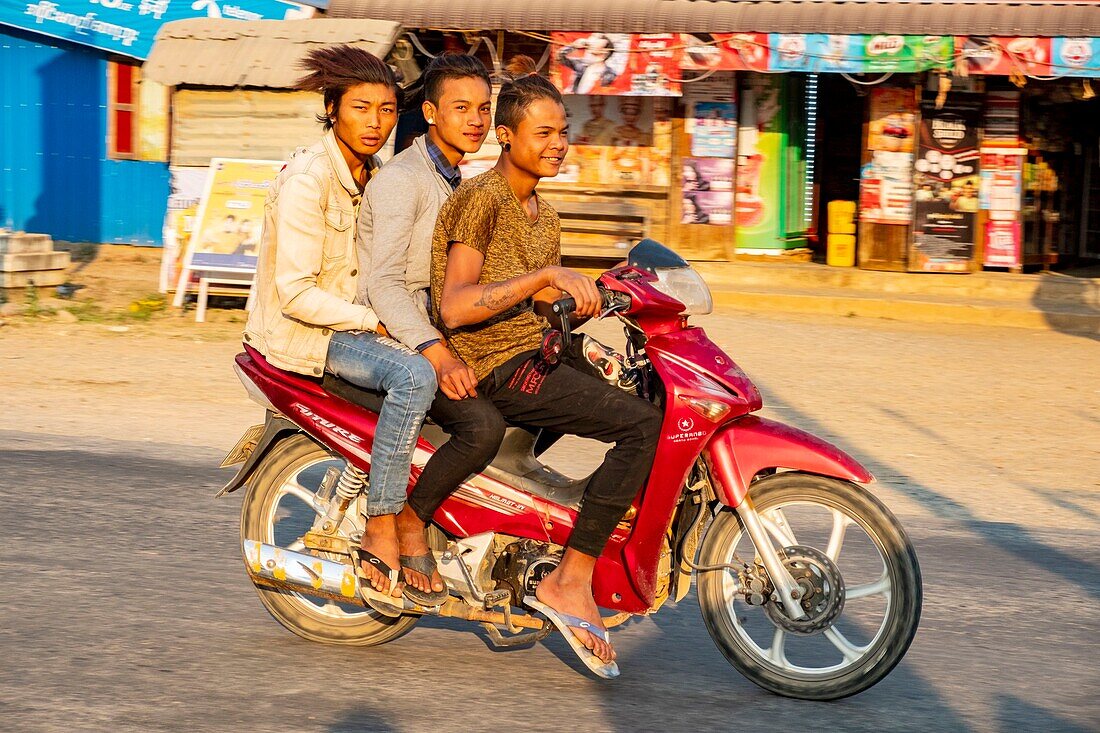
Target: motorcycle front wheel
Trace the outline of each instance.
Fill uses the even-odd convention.
[[[345,460],[302,434],[296,434],[273,446],[250,480],[242,507],[241,540],[250,539],[300,552],[305,550],[301,538],[325,508],[315,497],[326,472],[331,466],[343,471]],[[377,645],[394,640],[406,633],[417,623],[418,616],[387,617],[363,606],[312,597],[294,592],[255,586],[261,602],[271,615],[288,630],[305,639],[322,643],[361,646]],[[346,518],[339,533],[346,539],[352,522]],[[346,556],[328,558],[350,562]]]
[[[917,632],[922,602],[921,574],[915,551],[899,522],[881,502],[859,485],[820,476],[785,471],[755,482],[749,493],[774,546],[802,589],[806,618],[792,621],[778,602],[751,595],[751,589],[741,586],[746,577],[732,568],[699,571],[699,603],[708,632],[727,660],[753,683],[776,694],[806,700],[834,700],[862,692],[883,679],[903,657]],[[759,564],[753,545],[735,511],[725,510],[714,519],[699,549],[700,566]]]

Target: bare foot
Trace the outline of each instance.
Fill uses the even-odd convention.
[[[431,550],[426,540],[426,528],[424,524],[412,509],[407,504],[396,519],[396,531],[401,555],[412,556],[430,555]],[[402,568],[405,582],[420,591],[426,593],[442,591],[445,587],[441,577],[437,571],[433,573],[430,580],[425,574],[406,568]]]
[[[594,600],[590,584],[581,584],[563,579],[560,570],[556,569],[544,578],[537,587],[535,595],[538,600],[556,611],[578,617],[605,631],[598,607]],[[606,663],[614,661],[618,655],[610,644],[582,627],[569,626],[571,630],[580,641],[602,661]]]
[[[399,550],[395,515],[380,515],[368,518],[360,547],[371,553],[394,569],[399,567]],[[396,597],[401,596],[401,584],[397,583],[391,589],[389,577],[375,566],[364,560],[360,564],[374,590]]]

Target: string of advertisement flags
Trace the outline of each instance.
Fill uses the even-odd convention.
[[[551,42],[551,77],[563,92],[575,94],[602,94],[636,96],[682,96],[683,71],[703,72],[728,71],[882,74],[942,71],[965,75],[1027,76],[1033,78],[1100,77],[1100,38],[1075,38],[884,35],[784,34],[770,33],[714,34],[708,43],[686,34],[635,34],[555,32],[548,37],[531,33],[523,34]]]

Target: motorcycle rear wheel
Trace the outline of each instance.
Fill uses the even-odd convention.
[[[319,487],[318,479],[330,465],[343,469],[344,459],[302,434],[296,434],[275,445],[250,479],[242,507],[241,538],[286,546],[287,537],[276,537],[276,523],[294,520],[293,513],[296,509],[299,516],[291,535],[297,534],[313,520],[309,513],[318,510],[305,502]],[[388,617],[370,609],[348,604],[338,604],[292,592],[254,586],[265,609],[282,625],[301,638],[320,643],[359,646],[371,646],[393,641],[411,630],[419,616]],[[290,497],[297,500],[287,507],[282,506],[282,500]]]
[[[726,569],[699,572],[698,596],[703,618],[711,637],[728,661],[753,683],[778,695],[809,700],[835,700],[862,692],[883,679],[898,664],[910,646],[918,626],[922,602],[921,574],[915,551],[899,522],[881,502],[859,485],[819,476],[787,472],[761,479],[750,488],[751,497],[777,551],[787,547],[810,547],[802,556],[824,553],[839,573],[836,585],[845,598],[838,616],[822,621],[829,624],[820,630],[791,632],[775,621],[787,619],[779,605],[749,606],[739,589],[737,572]],[[731,510],[719,513],[700,546],[699,563],[703,566],[754,561],[754,549],[737,514]],[[863,545],[871,559],[842,557],[842,551],[855,544],[854,556]],[[811,526],[801,528],[790,516],[803,513]],[[876,619],[878,606],[884,607],[882,620],[866,623],[867,614]],[[869,638],[862,644],[848,640],[859,634]],[[814,514],[825,512],[814,533]],[[859,572],[875,579],[857,584]],[[862,530],[862,537],[853,537],[852,527]]]

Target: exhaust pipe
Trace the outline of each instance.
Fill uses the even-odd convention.
[[[255,584],[333,600],[352,603],[362,606],[366,605],[358,591],[358,580],[353,568],[347,564],[325,559],[252,540],[245,539],[242,544],[243,554],[249,574]]]

